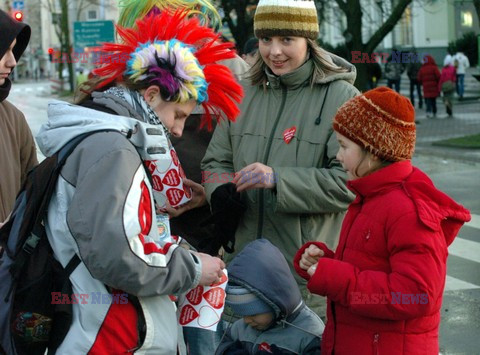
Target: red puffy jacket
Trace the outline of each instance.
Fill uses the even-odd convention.
[[[294,262],[297,272],[308,281],[310,292],[328,297],[327,316],[328,320],[322,341],[322,354],[387,354],[391,355],[402,354],[439,354],[438,333],[440,318],[440,310],[446,275],[447,246],[451,244],[464,222],[470,220],[469,211],[435,188],[430,179],[408,161],[402,161],[383,168],[365,177],[349,182],[349,186],[358,196],[350,206],[342,226],[339,244],[333,258],[324,243],[312,242],[326,251],[325,256],[319,260],[314,274],[311,278],[299,265],[299,261],[308,243],[297,252]]]

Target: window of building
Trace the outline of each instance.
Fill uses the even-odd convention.
[[[461,11],[461,26],[466,27],[472,27],[473,25],[473,16],[471,11]]]
[[[94,10],[89,10],[87,13],[87,20],[96,20],[97,18],[97,12]]]

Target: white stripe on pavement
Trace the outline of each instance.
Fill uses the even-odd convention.
[[[461,258],[480,263],[480,243],[464,239],[457,237],[454,241],[449,247],[448,250],[450,255],[454,255]]]
[[[480,215],[478,215],[472,214],[471,217],[472,217],[471,221],[465,224],[466,226],[474,228],[480,229]]]
[[[447,275],[446,278],[446,283],[444,291],[464,290],[469,289],[476,289],[480,288],[480,286],[455,278],[451,276]]]

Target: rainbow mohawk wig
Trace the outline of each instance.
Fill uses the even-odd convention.
[[[101,58],[102,66],[94,70],[93,74],[103,78],[95,88],[100,88],[114,81],[120,82],[125,80],[156,85],[160,88],[162,98],[167,101],[183,103],[193,99],[205,109],[204,122],[210,129],[213,114],[219,121],[223,116],[233,121],[239,113],[237,105],[243,97],[243,92],[230,70],[226,66],[215,63],[218,61],[235,57],[232,43],[218,43],[218,35],[208,28],[200,25],[199,20],[195,18],[186,19],[188,12],[180,11],[173,14],[165,11],[156,16],[149,16],[136,22],[136,29],[116,27],[122,43],[105,43],[101,50],[107,54]]]
[[[221,17],[209,0],[120,0],[119,3],[120,14],[118,24],[123,27],[133,28],[136,20],[141,19],[148,15],[153,14],[157,15],[164,11],[168,11],[172,13],[178,10],[185,11],[187,12],[188,16],[195,15],[199,17],[204,25],[210,24],[214,28],[218,28],[221,24]]]

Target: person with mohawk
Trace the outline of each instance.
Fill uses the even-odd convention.
[[[242,89],[228,69],[216,61],[234,57],[231,44],[217,42],[218,35],[183,12],[163,12],[158,16],[149,16],[137,21],[135,30],[117,26],[120,42],[103,44],[104,64],[94,70],[95,79],[85,84],[76,105],[58,101],[50,103],[48,111],[49,120],[42,127],[37,137],[38,144],[45,156],[49,156],[72,139],[84,133],[92,133],[80,143],[66,161],[50,203],[45,227],[55,258],[65,267],[75,254],[81,261],[70,276],[74,294],[86,295],[84,300],[73,305],[73,322],[58,349],[49,349],[51,353],[72,354],[115,354],[140,352],[144,354],[185,354],[185,348],[176,315],[176,308],[169,295],[182,293],[199,285],[208,285],[219,280],[224,264],[221,260],[202,253],[189,251],[161,238],[155,225],[156,213],[155,195],[146,163],[170,156],[169,136],[181,136],[186,119],[197,104],[205,111],[204,124],[208,126],[213,118],[234,120],[239,112],[237,105],[243,96]],[[103,295],[101,303],[93,295]]]

